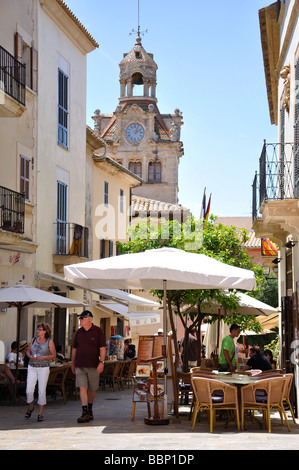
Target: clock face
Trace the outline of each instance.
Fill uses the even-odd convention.
[[[126,136],[129,141],[133,143],[136,143],[141,141],[144,136],[144,129],[140,124],[136,123],[133,123],[129,125],[126,130]]]

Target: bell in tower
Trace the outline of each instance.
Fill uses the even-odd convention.
[[[153,59],[153,54],[147,53],[141,43],[140,35],[138,34],[134,47],[129,53],[125,53],[123,59],[119,64],[120,70],[120,99],[119,97],[120,104],[125,100],[132,97],[150,98],[156,102],[156,77],[157,65]]]

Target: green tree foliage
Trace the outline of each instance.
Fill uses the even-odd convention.
[[[238,229],[233,226],[228,226],[221,224],[216,224],[216,216],[211,216],[209,220],[204,223],[191,217],[185,224],[180,224],[177,220],[169,221],[162,221],[159,225],[146,218],[136,226],[131,226],[128,233],[129,241],[123,244],[118,243],[118,247],[121,253],[133,253],[168,246],[204,254],[227,264],[254,271],[258,288],[254,295],[259,292],[263,281],[263,268],[254,264],[243,247],[249,237],[246,229]],[[206,315],[207,307],[216,302],[221,305],[229,312],[234,313],[239,305],[236,293],[232,292],[228,296],[220,289],[200,290],[191,290],[168,291],[167,295],[170,318],[173,310],[181,319],[185,327],[186,339],[191,331],[195,326],[199,332],[202,321],[207,318],[210,323],[217,319],[217,310],[214,315]],[[230,324],[238,323],[242,329],[252,329],[258,333],[261,329],[260,325],[256,320],[256,316],[233,316],[223,317],[224,321]],[[200,363],[201,346],[200,341],[200,335],[198,335],[199,347],[198,363]],[[163,291],[153,291],[162,300]],[[186,326],[190,318],[191,325]],[[177,341],[174,331],[175,346]],[[182,307],[188,307],[187,311]],[[175,355],[178,356],[178,350]]]

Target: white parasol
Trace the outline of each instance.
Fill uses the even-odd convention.
[[[25,285],[21,282],[20,282],[13,286],[0,289],[0,307],[3,308],[5,307],[10,308],[12,307],[17,308],[17,337],[16,339],[18,344],[16,366],[16,379],[15,383],[17,383],[19,350],[20,336],[20,328],[21,314],[23,309],[29,307],[33,308],[37,307],[41,308],[58,307],[65,308],[69,307],[84,306],[83,303],[38,289],[34,287]]]

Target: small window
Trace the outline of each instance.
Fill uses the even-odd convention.
[[[57,198],[56,221],[57,226],[56,231],[56,254],[66,254],[67,234],[67,185],[61,181],[57,181]]]
[[[149,162],[148,173],[148,181],[151,182],[161,182],[161,163],[159,162]]]
[[[17,31],[15,38],[15,56],[18,61],[26,65],[26,71],[25,69],[26,77],[26,85],[30,88],[35,92],[39,91],[38,90],[38,51],[30,44],[26,44],[21,35]]]
[[[58,143],[64,147],[68,149],[68,78],[66,74],[59,69],[58,70]]]
[[[29,201],[30,197],[30,160],[22,155],[20,155],[20,192],[25,194],[25,200]]]
[[[112,240],[108,240],[102,239],[100,241],[100,259],[102,259],[113,256],[113,245],[114,245]]]
[[[122,213],[124,213],[124,190],[122,189],[120,189],[120,200],[119,205],[121,214]]]
[[[108,182],[105,181],[104,184],[104,202],[105,206],[108,206],[108,190],[109,186]]]
[[[128,169],[133,173],[139,177],[141,178],[142,176],[142,167],[141,162],[129,162],[129,166]]]

